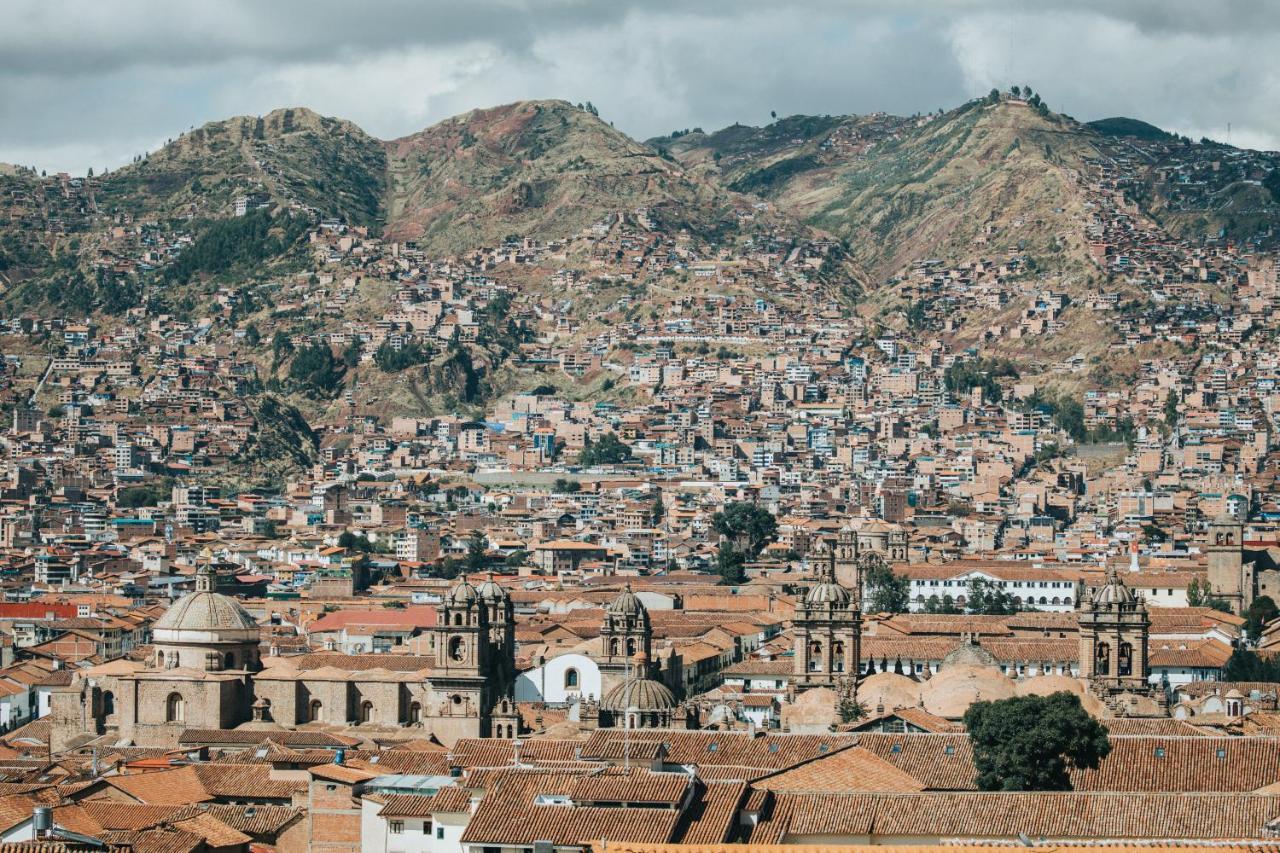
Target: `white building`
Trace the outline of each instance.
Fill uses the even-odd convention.
[[[602,695],[602,683],[600,671],[596,663],[587,655],[576,653],[569,653],[549,659],[540,665],[520,674],[516,679],[515,696],[517,702],[542,702],[548,704],[575,704],[582,698],[600,699]]]

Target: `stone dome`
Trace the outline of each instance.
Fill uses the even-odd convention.
[[[908,677],[891,672],[879,672],[862,679],[858,684],[858,699],[870,710],[881,706],[887,711],[918,706],[921,697],[922,685]]]
[[[626,615],[639,615],[647,611],[645,607],[632,590],[630,583],[628,582],[621,593],[607,606],[606,611],[611,614]]]
[[[487,602],[501,602],[505,601],[509,598],[509,594],[504,587],[494,581],[492,573],[490,573],[486,579],[477,590],[481,598]]]
[[[230,597],[209,591],[197,591],[185,595],[172,605],[153,627],[153,633],[158,641],[164,639],[166,634],[197,632],[209,634],[213,633],[258,632],[258,624],[239,603]]]
[[[823,687],[818,687],[802,692],[791,704],[784,704],[782,708],[782,718],[785,729],[793,733],[824,733],[830,731],[830,727],[841,722],[835,707],[839,698],[837,691]]]
[[[666,686],[650,678],[641,676],[628,679],[607,692],[602,699],[600,705],[601,709],[619,713],[624,713],[633,710],[643,713],[648,712],[669,711],[677,705],[674,694]]]
[[[956,667],[969,666],[999,668],[999,662],[991,652],[981,646],[974,637],[965,637],[961,644],[943,657],[939,667],[939,673],[949,667]]]
[[[922,689],[922,698],[925,709],[934,715],[949,719],[959,719],[974,702],[1000,700],[1012,698],[1017,694],[1014,682],[997,669],[983,665],[954,665],[942,669]]]
[[[851,601],[851,592],[836,582],[829,580],[810,588],[805,597],[805,604],[810,607],[819,606],[848,607]]]
[[[465,606],[477,601],[480,596],[478,590],[464,578],[459,583],[452,588],[446,596],[445,603],[456,606]]]
[[[1095,592],[1092,601],[1095,606],[1114,606],[1118,605],[1129,606],[1133,605],[1136,600],[1135,593],[1114,573],[1109,575],[1106,583]]]

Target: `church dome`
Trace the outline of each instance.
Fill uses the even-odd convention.
[[[601,709],[623,713],[632,710],[640,712],[669,711],[677,705],[674,695],[666,686],[655,680],[645,677],[633,677],[616,686],[605,694],[600,704]]]
[[[925,709],[934,715],[949,719],[959,719],[974,702],[1009,699],[1017,695],[1014,682],[998,670],[983,665],[954,665],[938,672],[923,689],[922,696]]]
[[[195,633],[206,635],[215,640],[221,637],[238,641],[243,639],[246,632],[258,633],[259,626],[250,614],[233,598],[211,591],[199,590],[186,595],[173,604],[153,626],[153,634],[157,641],[180,641],[183,635]]]
[[[478,590],[473,586],[465,578],[450,590],[446,597],[446,603],[455,606],[466,606],[478,600],[480,596]]]
[[[852,601],[850,591],[834,581],[827,581],[811,587],[804,598],[807,606],[818,606],[829,605],[837,607],[847,607]]]
[[[613,614],[624,615],[638,615],[645,612],[644,606],[632,590],[630,583],[627,583],[623,591],[607,606],[606,611]]]
[[[881,706],[890,711],[907,707],[915,707],[919,702],[923,685],[907,677],[891,672],[878,672],[862,679],[858,684],[857,696],[869,709]]]
[[[1095,593],[1092,600],[1094,605],[1099,606],[1133,605],[1136,600],[1134,593],[1115,573],[1109,575],[1106,584],[1099,588]]]
[[[494,581],[492,573],[490,573],[485,581],[479,586],[477,591],[481,598],[487,602],[504,602],[509,598],[509,594],[501,585]]]
[[[600,709],[624,713],[629,711],[648,712],[668,711],[676,707],[676,699],[671,690],[661,683],[648,677],[648,656],[642,653],[635,656],[635,674],[607,692],[601,700]]]
[[[989,651],[981,646],[974,637],[965,637],[961,644],[943,657],[939,667],[939,673],[949,667],[988,667],[999,668],[999,663],[996,657]]]

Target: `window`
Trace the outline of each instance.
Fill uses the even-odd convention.
[[[462,662],[465,656],[465,644],[463,638],[459,637],[453,637],[449,643],[449,657],[456,662]]]
[[[316,722],[321,720],[322,710],[322,703],[318,698],[310,702],[308,710],[308,721]]]
[[[362,723],[367,723],[371,721],[373,714],[373,703],[368,700],[361,703],[359,714],[359,721]]]
[[[1156,758],[1164,758],[1166,753],[1166,752],[1164,747],[1155,747],[1154,754]]]
[[[391,820],[389,823],[389,830],[391,834],[397,835],[402,833],[404,828],[404,824],[402,820]]]
[[[444,827],[439,825],[436,829],[436,839],[444,839]]]
[[[115,701],[113,693],[109,691],[102,694],[102,712],[104,716],[109,716],[115,714]]]
[[[185,721],[185,703],[183,697],[177,693],[171,693],[166,701],[166,721],[171,723]]]
[[[576,669],[570,668],[565,671],[564,678],[564,686],[566,690],[577,690],[579,687],[579,674]]]

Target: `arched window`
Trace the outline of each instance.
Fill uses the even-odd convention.
[[[116,713],[114,694],[110,691],[102,693],[102,715],[110,716]]]
[[[323,705],[320,699],[315,699],[310,702],[308,716],[308,721],[316,722],[321,721]]]
[[[166,721],[172,723],[185,721],[185,703],[183,697],[179,694],[175,692],[170,694],[166,701]]]
[[[1067,605],[1072,605],[1073,602],[1071,597],[1069,596],[1068,596],[1064,598],[1064,604]]]
[[[1054,605],[1060,605],[1061,601],[1059,597],[1055,596],[1054,598],[1053,596],[1051,603]]]
[[[461,626],[463,623],[463,617],[462,613],[455,613],[454,618],[454,626]]]
[[[636,655],[636,644],[634,638],[628,638],[626,642],[627,654],[630,657]]]
[[[449,655],[450,659],[456,662],[460,662],[464,660],[465,654],[465,644],[463,638],[459,637],[454,637],[450,639],[449,648]]]
[[[577,690],[579,687],[579,674],[576,669],[570,668],[565,671],[564,676],[564,686],[566,690]]]
[[[1043,605],[1047,604],[1047,600],[1045,596],[1040,596],[1039,599],[1039,604]]]
[[[833,655],[833,672],[843,672],[845,668],[845,655],[844,644],[841,642],[835,642],[832,647]]]
[[[810,643],[809,649],[810,653],[809,666],[809,671],[821,671],[822,667],[822,644],[816,641]]]
[[[1118,657],[1117,676],[1127,676],[1132,674],[1133,662],[1133,648],[1131,644],[1127,642],[1122,642],[1118,647]]]
[[[224,665],[224,669],[235,669],[235,658],[233,652],[228,652],[225,654]]]
[[[371,722],[373,709],[373,702],[366,700],[361,703],[359,711],[359,722],[364,723]]]
[[[1099,675],[1110,675],[1110,645],[1104,642],[1097,644],[1095,651],[1095,673]]]
[[[616,657],[619,653],[619,642],[616,638],[610,640],[609,647],[609,654]]]
[[[165,654],[162,650],[156,652],[156,665],[158,669],[163,669],[165,664]]]
[[[420,703],[415,701],[410,704],[408,716],[408,723],[412,725],[420,724],[421,720],[421,707]]]

